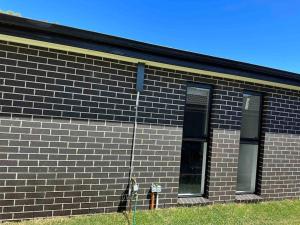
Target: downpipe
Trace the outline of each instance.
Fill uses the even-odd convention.
[[[132,224],[135,225],[136,223],[136,211],[138,195],[138,191],[139,187],[137,183],[136,178],[133,176],[134,172],[135,153],[136,143],[136,137],[138,122],[138,110],[139,104],[140,94],[143,90],[144,86],[144,73],[145,65],[142,63],[138,63],[137,68],[136,89],[137,95],[136,93],[135,114],[134,121],[133,134],[132,147],[130,164],[128,191],[128,197],[129,201],[127,201],[127,208],[129,211],[129,218],[131,217],[132,205],[132,201],[134,201],[133,218]]]
[[[132,150],[131,155],[130,171],[129,180],[129,196],[130,198],[132,193],[132,189],[133,177],[134,167],[133,162],[134,164],[135,149],[136,137],[137,125],[138,115],[138,111],[139,101],[140,93],[138,90],[136,98],[135,111],[134,127],[133,132]]]

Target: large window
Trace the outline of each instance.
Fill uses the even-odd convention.
[[[260,129],[261,102],[262,97],[259,93],[247,92],[243,95],[242,123],[241,124],[241,133],[240,148],[238,165],[237,188],[237,193],[251,193],[255,192],[256,178],[257,163]]]
[[[205,170],[206,164],[206,159],[208,135],[208,120],[210,101],[210,87],[206,86],[189,85],[187,88],[187,93],[185,111],[184,116],[183,139],[181,155],[180,180],[179,185],[179,196],[189,196],[202,195],[204,191]]]

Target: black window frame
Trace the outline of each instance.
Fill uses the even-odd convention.
[[[210,140],[211,116],[212,103],[213,93],[213,85],[209,84],[191,82],[187,82],[186,87],[185,94],[186,92],[185,101],[185,106],[186,108],[187,98],[187,91],[189,87],[201,88],[206,89],[209,91],[208,99],[207,112],[207,130],[206,134],[202,137],[198,138],[185,138],[183,134],[182,137],[182,144],[183,146],[183,142],[200,142],[205,143],[206,141],[207,146],[205,159],[204,157],[203,160],[205,163],[205,169],[204,173],[202,172],[204,176],[202,180],[204,183],[199,187],[200,193],[201,194],[179,194],[178,192],[178,197],[182,198],[197,197],[202,197],[205,193],[205,183],[207,175],[207,171],[208,165],[207,166],[208,152],[208,147],[209,149],[211,138]],[[184,128],[183,126],[183,130],[184,132]]]
[[[256,138],[240,138],[240,144],[251,144],[255,143],[259,144],[261,135],[261,130],[262,112],[263,94],[259,92],[249,91],[247,90],[243,92],[243,96],[244,98],[244,94],[248,94],[254,96],[258,96],[260,99],[259,113],[258,128],[258,137]],[[242,124],[241,125],[242,127]]]
[[[256,174],[254,192],[240,191],[236,191],[237,196],[238,195],[249,194],[253,194],[257,192],[257,179],[259,167],[259,159],[261,148],[261,139],[262,127],[262,123],[263,103],[264,97],[263,93],[249,90],[244,90],[243,93],[243,97],[244,99],[244,95],[247,94],[254,96],[258,96],[260,99],[259,113],[258,128],[258,137],[256,138],[246,138],[240,137],[240,145],[244,144],[253,145],[257,145],[258,147],[257,159],[256,166]]]
[[[187,90],[190,87],[201,88],[209,90],[209,98],[207,112],[208,113],[207,118],[207,133],[206,135],[199,138],[184,138],[184,136],[183,135],[182,141],[208,141],[210,133],[210,121],[211,113],[212,98],[212,94],[213,86],[208,84],[196,83],[192,83],[188,82],[186,86],[186,93],[187,93]],[[186,105],[187,99],[186,100],[185,98],[185,107],[186,109]],[[187,94],[186,94],[186,99],[187,98]]]

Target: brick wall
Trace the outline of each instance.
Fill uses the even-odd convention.
[[[134,119],[136,64],[81,54],[12,43],[0,42],[0,216],[0,220],[119,211],[124,209],[132,142],[133,123]],[[299,128],[299,92],[286,91],[237,81],[232,81],[183,72],[145,66],[145,89],[140,98],[139,117],[134,175],[141,187],[138,205],[140,209],[147,209],[149,205],[149,189],[152,182],[161,183],[163,188],[159,207],[176,206],[177,200],[185,92],[187,81],[211,84],[213,89],[210,124],[210,141],[208,156],[205,197],[217,202],[234,201],[235,196],[242,100],[242,93],[245,89],[263,92],[265,96],[262,136],[258,177],[258,190],[265,199],[299,196]]]
[[[212,137],[212,143],[209,161],[209,171],[207,186],[207,195],[210,200],[217,202],[229,202],[235,200],[236,185],[237,177],[237,171],[239,148],[239,142],[240,132],[236,130],[214,129]]]
[[[206,196],[211,200],[217,202],[229,202],[235,200],[236,181],[238,160],[240,131],[241,122],[241,113],[243,97],[242,92],[243,90],[240,86],[240,84],[235,82],[222,80],[215,81],[212,99],[211,112],[211,139],[208,157],[207,169]]]
[[[260,163],[261,169],[261,174],[259,180],[261,189],[259,190],[262,196],[267,199],[275,199],[294,198],[300,196],[300,97],[299,93],[296,93],[288,91],[277,90],[270,93],[265,97],[264,116],[263,125],[262,127],[263,131],[262,142],[263,156]]]
[[[136,68],[134,64],[73,53],[11,43],[1,43],[0,48],[0,82],[1,86],[0,143],[0,220],[102,212],[109,212],[123,209],[127,186],[132,142],[135,99],[135,86]],[[176,204],[179,172],[184,94],[184,84],[175,82],[174,78],[164,76],[163,71],[146,69],[145,90],[140,97],[139,118],[134,173],[141,187],[138,205],[142,208],[149,208],[148,195],[150,185],[154,182],[163,184],[160,203],[162,207],[168,207]]]

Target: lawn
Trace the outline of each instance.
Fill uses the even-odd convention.
[[[139,211],[137,215],[137,225],[209,225],[219,225],[221,224],[236,225],[240,224],[263,225],[289,224],[300,225],[300,200],[287,201],[266,202],[255,204],[236,204],[216,205],[201,207],[192,207],[186,208],[182,207],[167,209],[161,209],[153,211]],[[126,219],[124,215],[115,213],[117,214],[102,214],[86,216],[70,217],[72,218],[63,217],[51,219],[47,219],[19,222],[21,223],[3,223],[6,225],[127,225]]]

